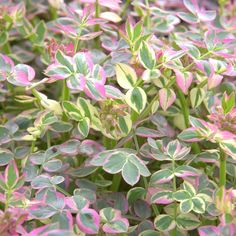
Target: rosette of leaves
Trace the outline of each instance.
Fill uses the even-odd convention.
[[[79,52],[74,55],[73,58],[65,55],[64,53],[58,50],[55,56],[56,62],[52,64],[46,69],[45,73],[49,78],[50,82],[58,80],[66,80],[68,88],[77,91],[84,91],[86,94],[88,96],[95,100],[100,100],[104,99],[106,94],[105,89],[106,76],[104,71],[102,67],[97,64],[95,66],[93,63],[91,57],[88,53],[83,52]]]
[[[153,150],[152,155],[153,158],[160,161],[174,161],[174,162],[182,160],[189,154],[190,150],[190,149],[191,148],[182,146],[178,140],[173,141],[169,142],[167,146],[163,148],[163,143],[159,141],[155,141],[152,139],[148,139],[148,142],[151,147],[151,150]],[[198,170],[190,166],[186,165],[182,165],[178,166],[176,165],[174,169],[169,169],[169,168],[155,172],[152,176],[151,182],[156,183],[164,183],[170,181],[174,176],[182,178],[184,178],[188,176],[198,176],[199,174]]]
[[[49,126],[58,121],[57,115],[56,117],[53,112],[45,110],[39,113],[37,118],[34,122],[34,126],[32,127],[30,127],[26,130],[28,131],[30,135],[25,136],[24,138],[28,140],[31,139],[31,140],[35,140],[42,136],[44,136],[45,132],[49,129]]]
[[[129,21],[128,20],[126,21],[125,30],[126,35],[122,32],[120,32],[121,36],[122,36],[129,46],[132,56],[134,56],[138,54],[139,48],[142,42],[142,41],[146,41],[150,36],[150,34],[144,34],[143,29],[143,23],[144,22],[140,21],[134,25]]]
[[[66,199],[66,203],[73,212],[77,214],[76,217],[76,222],[78,226],[81,231],[87,234],[97,234],[99,230],[100,224],[100,217],[98,213],[93,209],[89,208],[90,203],[87,199],[80,195],[75,195]]]
[[[82,136],[85,138],[88,136],[90,128],[90,125],[94,119],[93,119],[95,111],[96,111],[90,103],[86,100],[82,98],[78,98],[77,103],[75,104],[71,102],[67,101],[64,101],[62,104],[63,109],[67,117],[78,122],[78,123],[77,127]]]
[[[123,233],[127,232],[129,227],[129,223],[127,219],[123,217],[122,216],[120,211],[112,208],[110,207],[100,210],[101,221],[103,224],[102,228],[105,233],[112,234],[116,234]]]
[[[146,177],[150,175],[150,173],[143,160],[142,160],[136,155],[136,151],[131,149],[114,149],[112,150],[105,151],[100,153],[90,161],[90,164],[94,166],[100,166],[107,172],[111,174],[116,174],[120,172],[121,172],[123,178],[128,184],[133,186],[134,185],[139,181],[141,175]]]
[[[204,214],[206,210],[206,200],[210,199],[209,198],[208,196],[203,193],[201,193],[197,194],[195,189],[189,182],[185,181],[183,184],[183,190],[179,190],[174,193],[173,192],[173,197],[176,201],[180,202],[180,211],[183,213],[190,213],[188,212],[193,211],[196,213],[200,214]]]
[[[0,188],[3,192],[4,193],[3,200],[6,210],[10,205],[14,204],[15,201],[19,201],[18,205],[19,204],[21,204],[20,198],[20,194],[16,191],[19,190],[24,184],[24,175],[20,176],[18,168],[15,161],[13,159],[7,166],[5,170],[4,177],[2,176],[0,176]]]
[[[58,223],[58,228],[60,229],[67,230],[71,230],[72,226],[72,215],[68,208],[66,208],[66,203],[65,198],[63,194],[59,193],[52,189],[48,189],[47,191],[42,191],[37,197],[39,202],[40,200],[42,204],[37,204],[32,207],[29,209],[30,213],[31,214],[33,219],[43,220],[48,219],[50,219],[51,223]]]

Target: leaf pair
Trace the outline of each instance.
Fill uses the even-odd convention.
[[[120,172],[121,172],[123,178],[128,184],[133,186],[134,185],[139,181],[141,175],[146,177],[150,175],[149,171],[142,160],[141,160],[136,156],[134,151],[130,149],[115,149],[113,150],[105,151],[100,153],[95,157],[91,160],[90,164],[94,166],[102,166],[105,171],[111,174],[116,174]]]
[[[136,84],[138,80],[135,70],[126,64],[120,63],[116,65],[116,71],[117,81],[119,85],[123,88],[128,90],[125,96],[125,100],[128,105],[136,112],[139,114],[143,111],[146,105],[147,101],[147,96],[145,92],[141,87],[137,86],[136,85]]]

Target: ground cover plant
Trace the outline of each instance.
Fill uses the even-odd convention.
[[[236,109],[235,105],[236,49],[236,1],[164,0],[160,1],[144,0],[76,0],[72,1],[52,0],[32,0],[18,1],[0,0],[0,192],[0,236],[54,236],[65,235],[174,236],[194,235],[207,236],[236,236]]]

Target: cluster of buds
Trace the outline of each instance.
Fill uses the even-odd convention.
[[[74,54],[74,46],[72,42],[71,42],[67,44],[61,44],[57,42],[53,37],[47,45],[47,51],[52,61],[52,63],[55,59],[55,55],[58,50],[62,51],[62,52],[68,56],[71,56],[71,58]]]
[[[3,236],[13,236],[20,235],[17,233],[17,229],[26,219],[28,214],[27,214],[25,210],[17,208],[9,208],[6,212],[0,211],[0,235]]]
[[[236,135],[236,108],[232,109],[229,113],[225,114],[224,113],[222,108],[221,107],[217,107],[215,112],[209,115],[208,117],[211,123],[212,123],[218,127],[218,129],[222,130],[223,131],[228,131]]]
[[[232,222],[233,223],[235,224],[236,222],[236,190],[234,189],[227,189],[229,190],[224,189],[222,199],[218,194],[216,197],[216,206],[219,211],[222,215],[221,219],[221,223],[224,225]]]

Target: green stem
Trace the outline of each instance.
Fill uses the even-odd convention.
[[[151,28],[151,23],[150,25],[151,22],[150,21],[151,17],[150,19],[150,13],[149,0],[145,0],[145,4],[147,9],[146,22],[146,24],[148,32],[149,32]]]
[[[159,95],[157,94],[152,100],[147,107],[140,115],[139,117],[139,121],[147,117],[149,114],[151,110],[154,103],[155,101],[156,103],[156,99],[157,100]]]
[[[100,13],[100,9],[99,0],[96,0],[95,5],[95,17],[98,18],[99,18]],[[100,29],[100,28],[99,24],[96,24],[95,27],[95,31],[99,31]]]
[[[71,197],[71,194],[66,191],[62,188],[60,186],[56,185],[56,189],[62,193],[66,196],[69,197]]]
[[[221,150],[220,153],[220,177],[219,181],[220,195],[220,200],[222,200],[223,196],[224,188],[225,190],[226,180],[226,156],[223,150]]]
[[[140,149],[139,146],[138,140],[136,135],[133,136],[135,137],[133,137],[137,152],[138,150],[138,153]],[[152,208],[155,214],[155,216],[159,215],[159,211],[156,205],[157,204],[152,204]],[[144,186],[145,189],[148,190],[148,183],[146,177],[143,176],[142,178]]]
[[[38,101],[36,101],[40,109],[43,110],[43,108],[41,104],[41,99],[37,92],[37,91],[34,87],[31,91],[34,96],[37,100]]]
[[[188,105],[184,95],[182,91],[178,88],[176,88],[177,94],[180,101],[183,114],[184,118],[185,126],[187,129],[190,125],[189,118],[189,116],[190,115]],[[193,143],[192,146],[192,150],[193,148],[194,153],[200,153],[201,151],[198,144],[197,143]]]
[[[125,14],[128,8],[131,1],[132,0],[126,0],[122,11],[120,15],[121,17],[122,18]]]
[[[37,141],[33,140],[31,145],[31,149],[30,150],[31,154],[34,153],[35,146],[36,142]]]
[[[100,9],[99,0],[96,0],[95,5],[95,17],[98,18],[99,18],[100,14]],[[96,37],[94,41],[95,43],[95,47],[98,48],[100,47],[100,38],[98,37]],[[98,24],[97,23],[94,27],[94,31],[96,32],[100,31],[100,25]]]
[[[118,192],[120,186],[121,178],[121,174],[115,174],[114,176],[113,174],[112,184],[110,188],[111,191],[114,192]]]
[[[68,86],[67,88],[66,80],[63,80],[62,96],[62,101],[66,101],[70,99],[70,92]]]
[[[6,193],[6,200],[5,207],[5,211],[7,211],[7,209],[8,209],[11,196],[11,191],[9,188]]]
[[[190,69],[191,69],[192,66],[195,65],[195,62],[192,62],[192,63],[188,65],[188,66],[184,68],[185,69],[181,71],[183,72],[187,71]],[[201,56],[200,57],[199,59],[203,59],[207,56],[211,54],[211,51],[209,51],[207,52]]]
[[[51,146],[51,139],[49,131],[49,129],[46,134],[47,144],[47,148],[50,148]]]
[[[49,11],[51,15],[52,20],[56,20],[58,17],[58,11],[55,7],[51,6],[49,6]]]
[[[79,28],[79,31],[76,38],[74,52],[75,54],[77,52],[79,47],[79,44],[80,40],[79,42],[82,31],[83,27],[82,23]]]
[[[177,214],[177,203],[175,200],[174,205],[174,220],[176,220]],[[177,189],[176,186],[176,177],[174,174],[173,180],[173,190],[175,193]],[[173,157],[172,162],[172,168],[173,174],[175,171],[175,160]],[[177,235],[176,228],[176,227],[172,230],[171,235],[171,236],[175,236]]]

